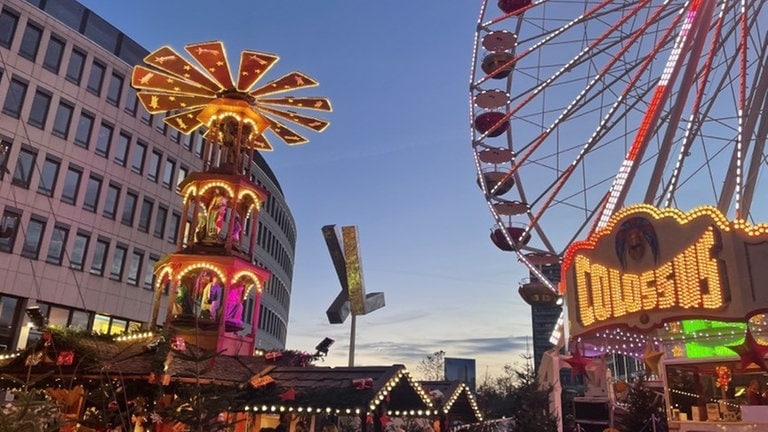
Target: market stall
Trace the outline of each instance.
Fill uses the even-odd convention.
[[[753,380],[760,393],[765,391],[768,375],[765,357],[768,352],[764,312],[768,310],[768,291],[762,289],[762,281],[768,280],[768,226],[728,220],[714,208],[702,207],[686,213],[673,209],[658,209],[644,204],[620,210],[610,219],[605,228],[594,233],[588,239],[572,244],[564,256],[562,291],[566,295],[568,310],[572,366],[585,372],[598,356],[605,353],[618,353],[644,360],[652,379],[659,379],[663,384],[670,430],[703,431],[717,424],[718,431],[768,430],[767,407],[748,397]]]

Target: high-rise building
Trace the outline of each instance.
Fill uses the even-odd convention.
[[[188,173],[202,169],[203,138],[199,132],[184,136],[142,108],[130,83],[131,68],[140,62],[149,52],[96,14],[74,0],[3,0],[0,4],[0,266],[0,349],[15,350],[38,336],[33,328],[25,325],[25,311],[35,305],[50,324],[112,334],[134,331],[150,320],[153,300],[153,266],[162,256],[175,250],[185,216],[176,190]],[[246,323],[258,316],[257,347],[268,349],[285,347],[296,235],[295,224],[276,177],[263,158],[256,154],[252,180],[270,193],[258,220],[256,263],[272,272],[265,286],[259,311],[245,312]]]
[[[550,338],[563,310],[560,297],[553,292],[538,279],[535,273],[531,272],[528,280],[521,284],[519,291],[521,296],[531,307],[533,360],[536,371],[541,361],[543,354],[554,345],[550,342]],[[560,263],[549,263],[538,266],[538,270],[551,282],[557,284],[560,280]]]

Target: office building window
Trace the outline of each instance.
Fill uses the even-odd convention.
[[[25,240],[22,248],[21,255],[27,258],[37,260],[39,255],[39,251],[46,224],[46,219],[38,216],[33,216],[28,223],[25,235]]]
[[[166,220],[167,219],[168,209],[162,206],[158,206],[158,208],[155,219],[155,224],[153,233],[155,237],[162,239],[164,237]]]
[[[82,175],[82,170],[71,166],[68,169],[65,179],[61,200],[66,203],[74,205],[77,200],[80,183]]]
[[[4,175],[7,170],[8,160],[10,153],[11,143],[6,141],[0,141],[0,180],[4,179]]]
[[[142,206],[140,212],[140,218],[138,224],[138,229],[144,232],[148,232],[151,219],[152,210],[154,203],[152,200],[145,198],[142,203]]]
[[[52,233],[46,260],[49,264],[61,265],[64,252],[69,232],[69,228],[62,225],[55,225]]]
[[[66,76],[67,80],[79,85],[81,81],[86,57],[86,54],[76,49],[73,49],[69,59],[69,63],[67,69]]]
[[[122,244],[118,243],[115,248],[112,259],[112,264],[110,274],[110,278],[116,280],[121,280],[123,275],[124,267],[127,251],[127,246]]]
[[[78,124],[76,131],[75,139],[74,140],[75,144],[87,149],[90,143],[90,137],[92,132],[94,121],[94,116],[85,112],[81,112],[80,118]]]
[[[35,25],[30,23],[27,23],[19,49],[19,55],[34,62],[38,52],[42,34],[42,29]]]
[[[183,134],[182,137],[182,147],[186,150],[191,151],[192,139],[192,135],[190,134]]]
[[[138,105],[138,101],[137,92],[130,84],[127,88],[127,92],[125,102],[124,111],[130,115],[135,117]]]
[[[3,9],[0,13],[0,46],[10,48],[12,43],[19,19],[18,15],[9,11],[10,10]]]
[[[122,76],[112,73],[110,81],[106,98],[107,102],[115,106],[119,106],[124,80]]]
[[[147,172],[147,177],[150,181],[157,182],[159,174],[160,162],[162,157],[162,153],[158,152],[157,150],[153,150],[150,155]]]
[[[148,290],[153,290],[155,280],[154,273],[154,267],[160,257],[154,255],[150,255],[145,268],[144,275],[144,282],[143,287]]]
[[[99,155],[104,157],[108,157],[109,152],[111,143],[112,136],[114,128],[110,125],[102,122],[98,133],[96,146],[95,153]]]
[[[138,140],[135,147],[134,147],[132,163],[132,171],[139,174],[143,174],[145,156],[147,148],[146,144]]]
[[[134,248],[132,252],[128,270],[127,283],[138,286],[138,283],[140,279],[140,272],[142,269],[142,264],[144,256],[144,252],[140,250]]]
[[[28,122],[29,124],[38,128],[44,129],[51,101],[51,95],[38,89],[35,93],[28,118]]]
[[[37,192],[42,195],[49,196],[53,196],[60,167],[60,161],[47,156],[42,167],[40,179]]]
[[[37,154],[36,151],[26,148],[22,148],[19,153],[11,184],[25,188],[29,188]]]
[[[90,238],[90,234],[80,231],[76,235],[72,251],[70,255],[70,268],[82,271],[84,266],[84,259],[87,254]]]
[[[73,310],[72,309],[70,319],[69,328],[84,330],[89,329],[90,323],[90,313],[85,311]]]
[[[55,36],[51,35],[48,44],[43,62],[43,67],[56,74],[58,74],[60,67],[65,45],[64,41]]]
[[[179,169],[178,176],[176,182],[176,191],[180,191],[181,190],[180,185],[187,176],[189,171],[187,167],[183,166],[180,166]]]
[[[2,219],[0,221],[0,251],[11,253],[13,249],[18,231],[19,223],[21,215],[20,213],[6,209],[3,213]]]
[[[152,124],[153,116],[141,106],[139,109],[140,109],[141,113],[141,122],[147,125],[151,126]]]
[[[204,145],[204,139],[202,138],[202,134],[198,133],[196,133],[195,132],[193,141],[194,143],[194,153],[198,158],[202,158]]]
[[[130,191],[126,193],[126,195],[121,220],[124,225],[132,226],[134,218],[135,213],[135,209],[138,198],[138,194]]]
[[[175,170],[176,162],[170,159],[166,159],[165,164],[162,183],[164,187],[170,189],[173,183],[173,179],[175,174]]]
[[[122,188],[118,185],[110,182],[108,186],[107,192],[104,205],[103,214],[104,217],[114,220],[116,215],[117,208],[119,200],[119,196]]]
[[[100,190],[102,184],[102,180],[99,176],[91,175],[88,179],[86,189],[83,206],[84,209],[88,211],[95,212],[98,205]]]
[[[74,108],[73,106],[62,101],[60,101],[55,115],[52,133],[60,138],[67,139]]]
[[[49,324],[59,327],[66,327],[68,323],[69,319],[69,308],[64,308],[52,306],[49,306],[49,311],[48,320]]]
[[[108,252],[109,248],[110,240],[99,236],[95,245],[94,250],[91,267],[90,268],[90,273],[96,275],[103,276],[105,267],[106,259]]]
[[[115,151],[114,158],[115,163],[121,166],[125,166],[129,147],[130,146],[131,136],[125,132],[121,131],[118,138]]]
[[[89,78],[87,84],[87,89],[91,92],[97,95],[100,95],[106,70],[106,66],[96,61],[93,61],[92,65]]]
[[[11,81],[5,100],[2,112],[14,118],[19,118],[20,116],[27,89],[27,84],[14,78]]]
[[[171,243],[176,244],[178,237],[178,232],[180,223],[181,215],[175,211],[171,213],[170,222],[168,228],[168,241]]]
[[[113,316],[109,334],[112,335],[118,335],[126,333],[128,324],[127,321],[115,318]]]

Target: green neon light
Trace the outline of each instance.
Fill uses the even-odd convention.
[[[686,339],[690,338],[690,342],[684,342],[687,358],[733,357],[736,353],[727,347],[727,345],[738,345],[744,341],[747,327],[746,323],[727,322],[697,319],[681,321],[683,333]],[[703,334],[711,336],[708,340],[702,341],[696,339]]]

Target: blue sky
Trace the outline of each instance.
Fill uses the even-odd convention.
[[[324,365],[347,365],[350,324],[330,325],[324,313],[340,289],[320,228],[327,224],[358,226],[366,291],[385,292],[387,307],[358,319],[356,365],[405,364],[416,373],[419,360],[441,349],[450,357],[476,358],[478,376],[499,374],[503,365],[520,361],[530,337],[530,308],[517,296],[518,281],[528,274],[512,255],[497,250],[488,237],[493,221],[476,182],[470,142],[468,92],[473,38],[480,2],[394,1],[247,1],[207,2],[205,8],[187,0],[118,2],[85,0],[84,4],[151,51],[165,44],[180,50],[186,44],[214,40],[223,40],[233,63],[243,48],[274,53],[282,57],[267,78],[297,69],[320,81],[319,87],[295,93],[330,97],[335,111],[325,116],[332,125],[322,134],[309,134],[310,143],[294,148],[279,146],[265,156],[278,177],[297,224],[298,236],[287,348],[311,351],[326,335],[336,340]]]

